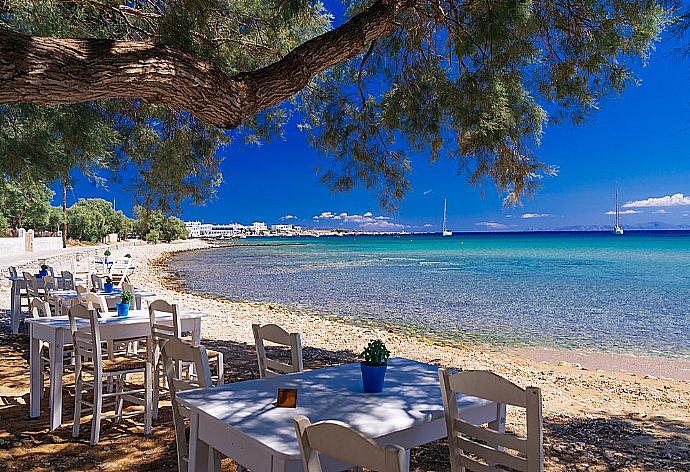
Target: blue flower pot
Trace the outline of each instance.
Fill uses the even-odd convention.
[[[39,278],[40,278],[44,277],[48,275],[48,272],[49,271],[41,269],[38,274]]]
[[[113,284],[111,283],[104,283],[103,288],[103,292],[106,293],[112,293],[113,289]]]
[[[362,376],[363,390],[366,393],[378,393],[382,392],[384,384],[384,380],[387,367],[387,364],[379,366],[372,365],[362,362],[360,364]]]
[[[118,316],[125,317],[128,315],[130,307],[130,303],[125,303],[119,302],[117,303],[116,304],[117,312]]]

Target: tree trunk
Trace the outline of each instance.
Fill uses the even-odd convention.
[[[389,34],[397,27],[396,16],[415,5],[415,0],[378,0],[374,4],[339,27],[307,41],[276,62],[258,70],[230,75],[187,54],[156,44],[140,41],[118,41],[98,39],[61,39],[49,37],[33,37],[0,28],[0,103],[68,104],[107,98],[136,99],[160,103],[189,112],[211,124],[231,130],[253,115],[292,96],[306,86],[315,75],[362,52],[371,41]]]
[[[64,179],[62,189],[62,201],[63,223],[62,240],[63,244],[63,248],[67,248],[68,234],[67,207],[67,180]]]

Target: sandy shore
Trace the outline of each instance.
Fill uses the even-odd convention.
[[[277,305],[230,302],[184,292],[173,274],[168,271],[165,261],[167,253],[206,247],[204,242],[190,241],[176,244],[141,246],[126,249],[134,256],[137,266],[133,279],[135,285],[153,290],[161,297],[209,314],[204,320],[202,331],[203,342],[218,347],[228,344],[241,346],[254,344],[250,324],[272,322],[302,334],[303,344],[310,348],[351,358],[372,338],[382,338],[394,355],[456,368],[492,370],[523,386],[534,385],[543,389],[548,470],[690,470],[690,361],[536,349],[499,349],[488,346],[449,347],[436,345],[429,341],[381,330],[360,327],[291,311]],[[518,431],[523,429],[520,416],[509,413],[509,425]],[[3,282],[0,297],[3,305],[9,300],[8,287]],[[423,470],[442,470],[432,467]]]

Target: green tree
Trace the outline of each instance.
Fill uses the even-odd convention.
[[[54,193],[42,182],[29,179],[16,180],[4,176],[0,178],[0,213],[5,224],[5,230],[7,227],[33,229],[39,231],[47,230],[56,231],[56,227],[50,225],[50,216],[53,209],[50,203]]]
[[[102,199],[80,199],[68,209],[67,214],[72,236],[80,240],[94,242],[100,241],[108,234],[117,233],[121,239],[125,239],[132,228],[132,221],[124,215],[122,211],[115,211],[110,203]]]
[[[135,214],[137,218],[136,225],[136,231],[139,237],[144,240],[151,243],[156,243],[160,241],[169,242],[180,239],[186,239],[188,236],[188,232],[183,221],[176,217],[172,216],[166,216],[163,212],[156,210],[149,210],[143,207],[135,207]]]
[[[301,111],[302,128],[328,159],[321,179],[339,191],[360,185],[378,192],[383,205],[396,203],[407,190],[413,155],[455,159],[472,184],[492,181],[511,203],[535,188],[541,177],[556,172],[535,155],[546,122],[569,118],[578,123],[589,116],[601,99],[635,82],[630,65],[645,61],[671,14],[663,0],[478,1],[352,0],[344,24],[331,29],[331,17],[320,2],[272,0],[138,2],[102,1],[69,2],[13,0],[0,17],[0,103],[73,104],[109,98],[114,120],[120,120],[131,147],[123,147],[130,161],[141,170],[143,182],[155,188],[142,201],[169,207],[178,195],[206,198],[202,185],[221,181],[213,151],[226,139],[218,129],[237,130],[252,142],[277,135],[294,109]]]

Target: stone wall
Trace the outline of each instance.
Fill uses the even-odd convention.
[[[0,256],[9,256],[25,254],[25,240],[24,235],[20,237],[12,237],[0,238]],[[62,237],[36,237],[33,241],[33,252],[40,252],[58,249],[62,247]]]

